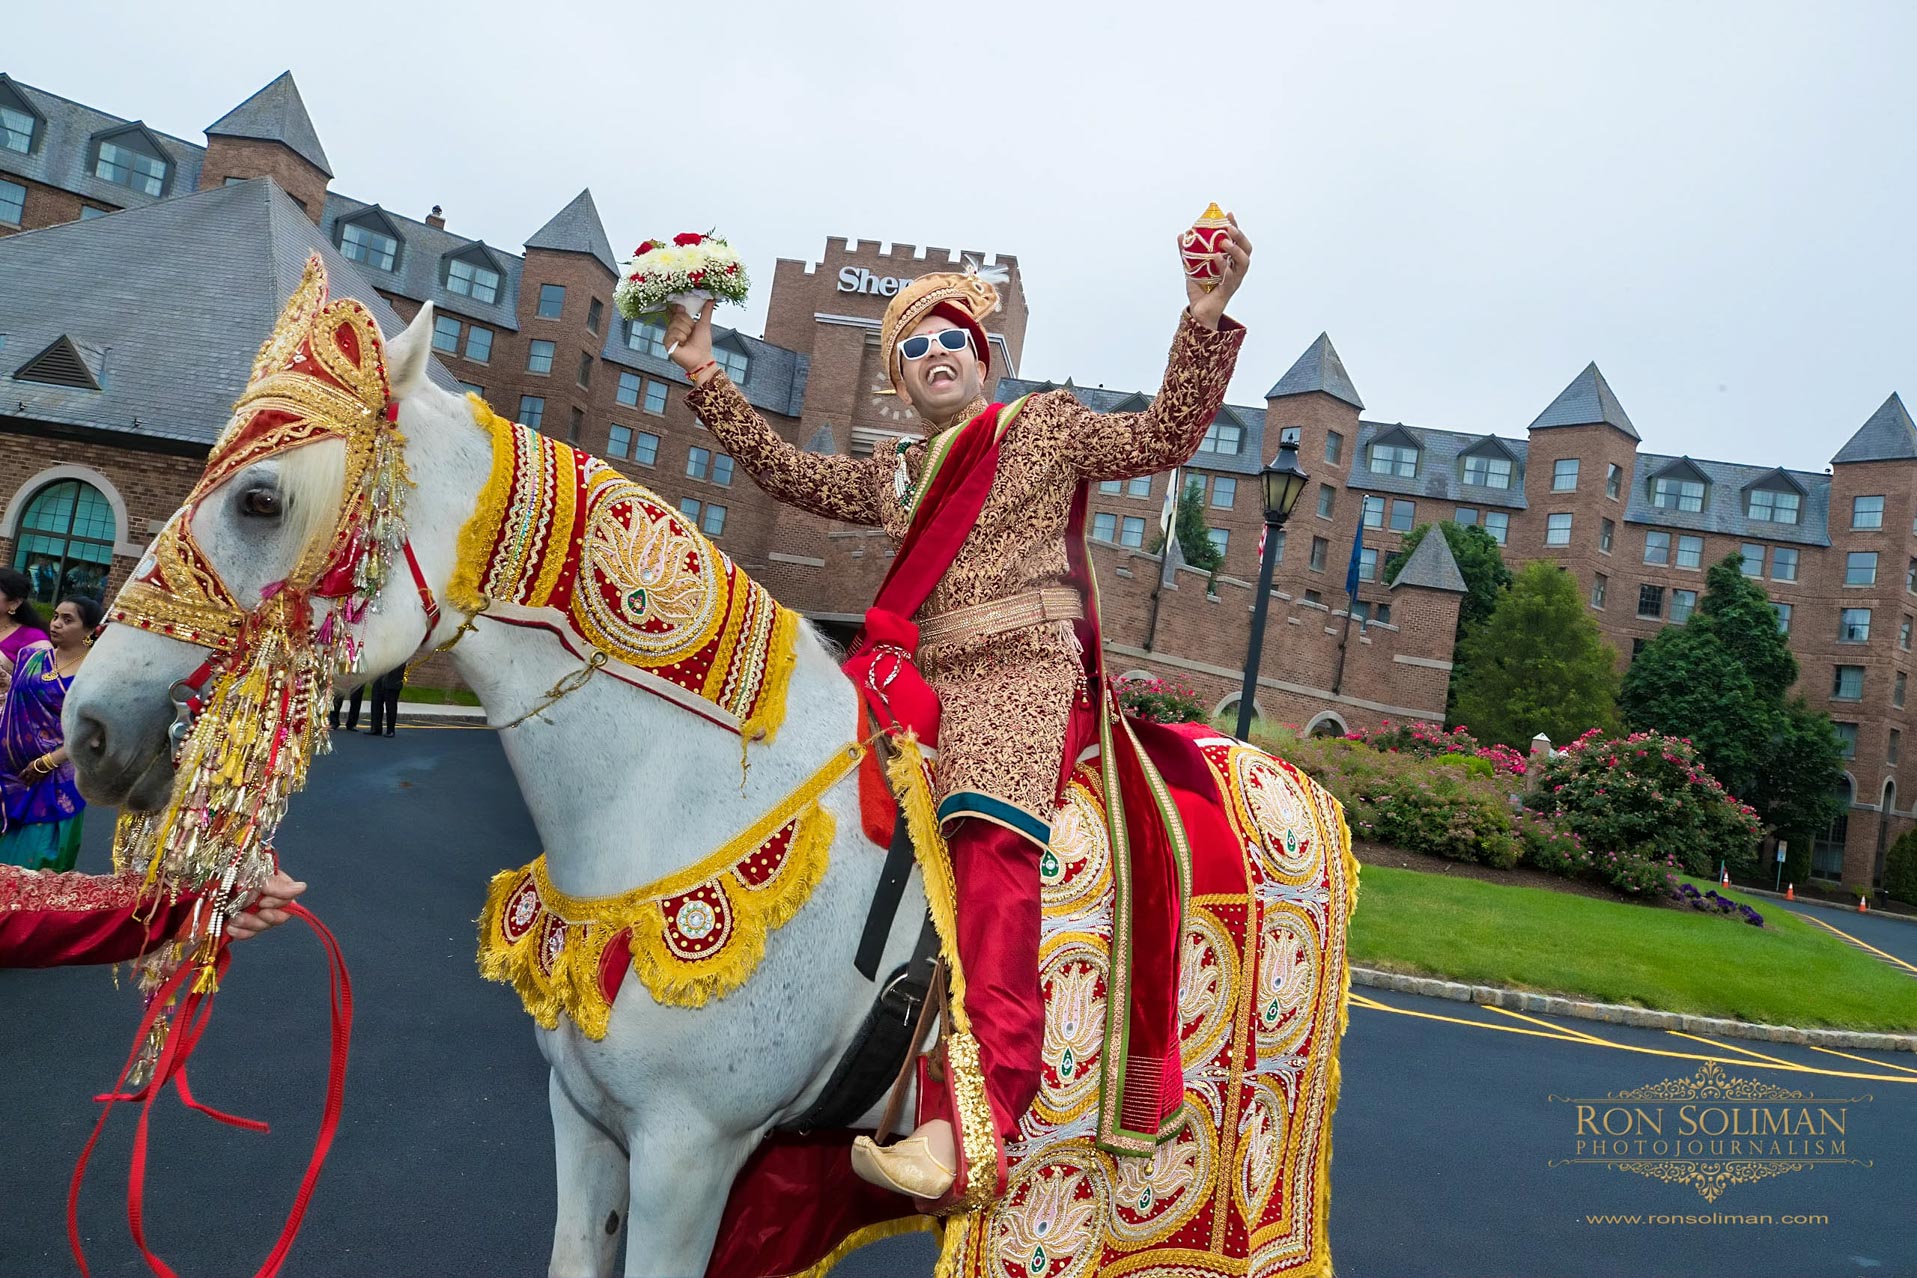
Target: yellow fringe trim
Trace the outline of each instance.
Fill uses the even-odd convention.
[[[510,499],[514,466],[513,425],[497,415],[479,394],[468,392],[467,399],[472,406],[475,425],[489,434],[492,444],[492,465],[487,483],[475,500],[474,511],[459,533],[455,569],[446,592],[448,602],[464,612],[481,612],[490,602],[481,591],[482,580],[489,567],[490,552]]]
[[[657,1003],[694,1009],[736,991],[751,977],[763,958],[767,933],[791,921],[826,873],[836,822],[818,800],[859,763],[868,747],[861,742],[844,748],[762,818],[695,865],[615,897],[581,898],[562,893],[550,883],[543,854],[528,866],[494,876],[479,921],[478,965],[483,978],[513,985],[527,1011],[543,1028],[555,1028],[561,1012],[570,1017],[589,1039],[602,1039],[609,1023],[610,1007],[597,982],[605,948],[618,933],[629,930],[632,968]],[[663,902],[716,881],[732,910],[732,933],[716,953],[691,961],[676,956],[667,945]],[[506,942],[500,924],[504,910],[529,877],[540,898],[542,914],[560,918],[567,926],[563,947],[549,974],[537,963],[544,921],[536,921],[517,941]],[[761,889],[748,888],[733,871],[784,827],[798,821],[778,877]]]
[[[764,744],[772,744],[786,714],[788,689],[796,664],[799,615],[770,598],[769,592],[766,603],[776,609],[759,703],[741,723],[741,743],[749,743],[763,739]],[[742,593],[752,585],[742,571],[734,589]]]
[[[847,1236],[828,1255],[806,1270],[787,1276],[787,1278],[823,1278],[850,1254],[870,1244],[889,1238],[912,1233],[933,1231],[939,1228],[938,1219],[916,1215],[889,1221],[878,1222],[864,1227]]]
[[[903,811],[915,848],[929,909],[947,971],[947,985],[953,1024],[948,1028],[956,1033],[969,1033],[969,1021],[964,1006],[965,977],[959,961],[956,926],[956,883],[949,850],[941,833],[931,788],[929,769],[916,736],[909,732],[888,738],[894,752],[885,764],[888,782]]]

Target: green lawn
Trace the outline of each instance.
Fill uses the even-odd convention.
[[[1729,918],[1597,900],[1570,894],[1366,865],[1350,939],[1351,960],[1360,965],[1685,1013],[1768,1023],[1878,1031],[1917,1031],[1917,977],[1890,967],[1793,916],[1777,902],[1724,893],[1754,906],[1766,919],[1763,929]]]
[[[401,690],[400,701],[420,704],[450,704],[466,706],[476,706],[480,704],[476,694],[466,689],[445,689],[429,687],[417,687],[408,685]]]

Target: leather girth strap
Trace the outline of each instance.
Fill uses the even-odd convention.
[[[914,850],[908,822],[902,809],[895,808],[893,832],[854,960],[854,967],[868,980],[874,980],[907,881],[914,864]]]
[[[839,1060],[818,1099],[806,1112],[776,1128],[780,1132],[798,1133],[851,1127],[884,1097],[900,1071],[902,1061],[908,1069],[916,1055],[924,1009],[931,995],[934,971],[938,966],[938,937],[927,918],[910,961],[896,971],[885,984],[849,1048]]]

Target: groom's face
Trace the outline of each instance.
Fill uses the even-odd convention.
[[[895,356],[901,364],[907,396],[921,417],[934,421],[944,421],[983,394],[983,369],[966,330],[943,316],[933,315],[922,320],[898,346]],[[967,338],[955,352],[945,344],[954,339],[939,336],[953,331]],[[919,359],[907,358],[907,351],[920,345],[921,338],[924,352]]]

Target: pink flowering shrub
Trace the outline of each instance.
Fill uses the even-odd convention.
[[[1207,719],[1207,708],[1193,688],[1158,678],[1144,679],[1122,678],[1113,680],[1113,688],[1123,709],[1139,718],[1161,723],[1198,722]]]
[[[1754,871],[1761,828],[1756,812],[1733,796],[1702,768],[1689,741],[1656,733],[1638,733],[1622,738],[1604,738],[1594,731],[1579,738],[1549,763],[1525,803],[1580,839],[1596,859],[1595,870],[1627,890],[1676,892],[1675,871],[1714,878],[1720,861],[1745,872]]]
[[[1518,864],[1523,850],[1514,832],[1514,814],[1502,784],[1494,778],[1432,758],[1376,751],[1351,740],[1324,738],[1264,743],[1330,790],[1344,806],[1353,837],[1453,860],[1480,863],[1506,869]]]
[[[1463,724],[1448,730],[1421,720],[1395,725],[1386,719],[1382,728],[1375,732],[1362,729],[1347,734],[1346,739],[1365,743],[1380,751],[1413,755],[1418,757],[1459,756],[1478,758],[1490,762],[1492,773],[1514,777],[1526,776],[1529,761],[1523,755],[1503,744],[1484,745],[1471,735]]]

